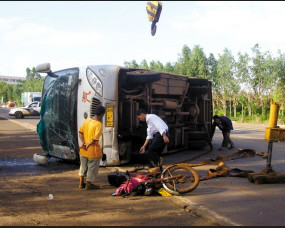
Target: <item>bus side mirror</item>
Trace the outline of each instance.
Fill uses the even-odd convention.
[[[41,73],[50,73],[51,72],[50,67],[50,63],[43,63],[45,64],[41,64],[36,66],[36,72]]]

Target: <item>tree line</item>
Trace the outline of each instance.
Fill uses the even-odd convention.
[[[147,69],[185,75],[190,77],[201,78],[206,78],[212,82],[213,102],[213,114],[228,116],[237,121],[256,122],[262,123],[269,118],[270,106],[271,101],[280,102],[280,108],[279,119],[283,124],[285,121],[284,111],[285,99],[285,54],[279,51],[274,55],[268,51],[262,52],[259,44],[255,44],[250,54],[238,52],[237,57],[234,57],[232,53],[229,49],[225,48],[222,54],[218,54],[217,59],[211,52],[208,57],[199,45],[194,46],[192,50],[185,44],[176,62],[163,64],[159,61],[150,61],[149,65],[145,59],[140,64],[135,60],[123,62],[126,67]]]
[[[25,92],[41,92],[44,79],[40,74],[36,72],[35,67],[31,68],[33,69],[27,68],[26,69],[26,79],[22,81],[23,80],[18,80],[16,85],[11,85],[4,82],[0,81],[0,98],[3,99],[4,104],[8,101],[16,102],[17,104],[21,104],[21,94]]]

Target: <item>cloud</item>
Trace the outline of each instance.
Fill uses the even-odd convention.
[[[1,34],[3,34],[8,31],[12,29],[13,28],[13,24],[17,23],[19,20],[20,19],[14,17],[12,18],[0,18],[0,28]]]
[[[4,19],[0,17],[0,44],[1,54],[0,61],[0,75],[24,76],[26,67],[33,67],[40,63],[56,61],[67,65],[69,63],[76,63],[77,59],[81,58],[84,62],[86,52],[88,51],[88,47],[94,47],[98,46],[107,38],[101,33],[93,29],[89,31],[87,30],[83,31],[79,29],[73,30],[69,28],[64,29],[56,28],[56,26],[52,27],[43,23],[42,24],[36,23],[29,23],[17,18]],[[50,22],[45,19],[44,21],[48,23]]]
[[[277,51],[277,49],[285,50],[285,31],[282,27],[285,20],[285,2],[209,2],[202,1],[196,3],[187,9],[188,13],[176,15],[169,23],[171,28],[175,31],[186,39],[192,41],[191,44],[194,43],[199,44],[203,47],[209,47],[213,50],[219,48],[221,50],[226,47],[234,51],[251,47],[258,43],[265,49],[272,49],[272,51]]]
[[[18,24],[13,30],[10,25],[6,27],[11,29],[5,32],[2,36],[3,41],[9,42],[13,42],[16,44],[21,44],[25,46],[33,45],[43,45],[47,48],[51,47],[56,48],[60,48],[69,46],[70,47],[78,45],[89,45],[96,44],[96,42],[104,40],[105,37],[100,33],[94,30],[90,31],[79,31],[61,30],[50,27],[45,25],[41,25],[36,23],[24,23],[26,22]]]

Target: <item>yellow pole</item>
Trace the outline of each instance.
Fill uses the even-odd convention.
[[[277,127],[278,115],[279,110],[280,106],[281,105],[277,102],[273,102],[272,100],[270,109],[269,122],[269,127],[271,128],[275,128]]]

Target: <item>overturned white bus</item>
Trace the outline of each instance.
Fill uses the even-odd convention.
[[[139,156],[139,150],[146,138],[146,124],[139,122],[136,116],[136,112],[140,107],[151,113],[157,114],[169,125],[170,141],[163,153],[170,153],[195,147],[202,147],[208,144],[211,145],[211,140],[209,136],[211,132],[212,104],[212,93],[211,82],[206,79],[190,78],[186,76],[141,69],[133,69],[112,65],[95,65],[66,69],[52,72],[48,63],[36,66],[37,73],[47,73],[43,86],[42,92],[41,119],[37,127],[40,142],[44,152],[49,156],[70,160],[79,161],[79,143],[78,130],[85,119],[91,116],[95,108],[100,104],[106,107],[106,113],[103,119],[103,134],[100,141],[103,151],[106,156],[106,161],[101,161],[101,165],[111,166],[126,163]]]

